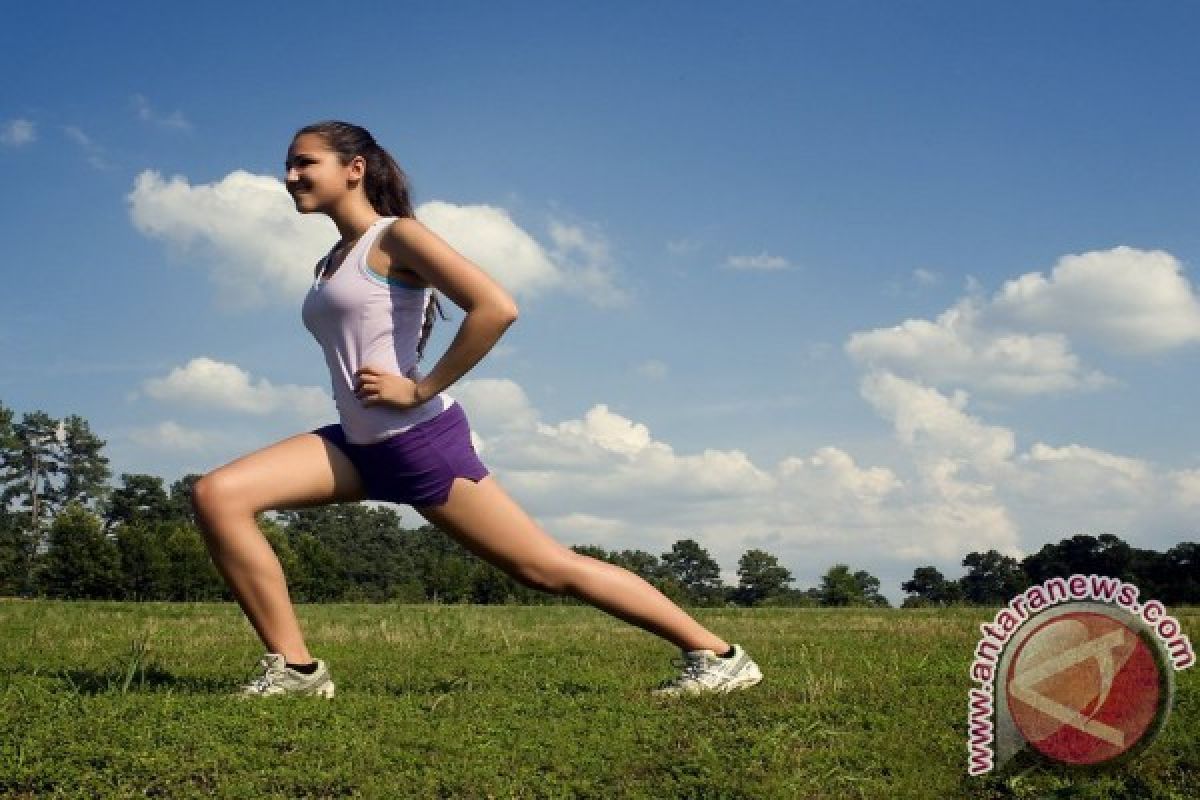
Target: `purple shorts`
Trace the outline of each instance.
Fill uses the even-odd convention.
[[[456,400],[436,416],[380,442],[363,445],[348,442],[341,425],[336,423],[310,431],[327,439],[337,446],[357,468],[367,492],[367,499],[416,506],[437,506],[446,502],[455,477],[465,477],[477,482],[490,473],[479,459],[471,442],[468,418]]]

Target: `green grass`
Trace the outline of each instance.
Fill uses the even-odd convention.
[[[237,605],[0,600],[0,797],[216,797],[681,798],[1200,797],[1200,733],[1196,668],[1178,673],[1175,711],[1160,737],[1131,764],[1093,774],[1040,766],[1020,773],[971,779],[965,774],[967,669],[982,623],[994,610],[788,609],[692,609],[693,616],[725,639],[744,644],[764,670],[764,682],[750,690],[719,697],[653,698],[646,691],[674,671],[672,645],[588,606],[299,605],[297,609],[311,652],[329,662],[338,687],[335,699],[281,697],[243,700],[226,696],[249,677],[262,649]],[[1197,609],[1170,609],[1194,640],[1200,635]]]

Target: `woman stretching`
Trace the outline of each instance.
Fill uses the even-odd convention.
[[[335,689],[327,663],[310,655],[298,624],[278,558],[255,522],[259,512],[372,500],[410,505],[435,527],[526,586],[579,599],[668,640],[682,651],[681,673],[652,689],[654,694],[725,692],[758,684],[761,670],[742,648],[711,633],[645,580],[624,568],[572,551],[547,535],[502,488],[476,455],[463,407],[444,391],[476,365],[517,318],[517,307],[508,292],[414,217],[405,174],[365,128],[339,121],[324,121],[298,130],[285,158],[286,186],[299,213],[323,213],[334,222],[342,238],[318,264],[302,308],[302,321],[323,349],[340,422],[290,437],[215,469],[194,483],[192,501],[210,556],[268,651],[258,663],[264,672],[238,692],[243,695],[310,694],[332,697]],[[425,376],[417,370],[438,304],[436,289],[467,312],[460,328],[440,362]]]

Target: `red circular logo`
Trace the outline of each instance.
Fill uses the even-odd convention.
[[[1147,735],[1158,716],[1166,692],[1160,667],[1148,645],[1136,631],[1114,617],[1102,613],[1081,611],[1062,614],[1034,629],[1021,644],[1010,663],[1006,680],[1007,703],[1013,722],[1027,742],[1048,758],[1069,764],[1090,765],[1108,761],[1129,751]]]

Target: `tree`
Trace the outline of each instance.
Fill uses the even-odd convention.
[[[1129,581],[1134,579],[1133,571],[1135,556],[1133,549],[1117,536],[1105,533],[1097,537],[1089,535],[1078,535],[1062,540],[1057,544],[1046,544],[1038,552],[1027,557],[1021,563],[1022,569],[1032,583],[1040,583],[1052,577],[1067,577],[1073,574],[1097,574]]]
[[[613,560],[609,553],[604,548],[594,545],[573,545],[569,548],[576,553],[609,563],[613,563]]]
[[[121,594],[121,579],[117,547],[102,533],[100,520],[78,503],[73,502],[57,516],[50,528],[47,549],[37,574],[37,584],[47,596],[69,599],[115,599]]]
[[[853,577],[860,589],[864,601],[867,605],[885,607],[890,605],[886,598],[879,592],[880,586],[880,579],[862,570],[854,572]]]
[[[62,451],[62,465],[63,483],[57,497],[59,508],[70,502],[76,502],[94,511],[105,499],[110,489],[107,484],[110,477],[109,459],[101,453],[106,442],[94,434],[85,419],[77,415],[70,415],[62,422],[65,435]]]
[[[968,572],[958,581],[964,598],[969,603],[983,605],[999,605],[1007,603],[1009,599],[1029,586],[1029,580],[1018,562],[1010,556],[1005,556],[993,549],[985,553],[971,552],[963,560],[963,566],[968,567]]]
[[[1200,543],[1192,542],[1183,542],[1167,550],[1164,556],[1167,585],[1160,599],[1164,602],[1175,605],[1200,603]]]
[[[235,599],[212,559],[204,539],[196,528],[174,522],[166,525],[167,534],[162,544],[167,564],[167,583],[169,587],[169,600],[190,602],[212,600],[230,600]]]
[[[197,524],[194,508],[191,501],[192,494],[195,483],[203,476],[195,473],[190,473],[171,484],[168,505],[171,519],[181,521],[193,525]]]
[[[176,515],[160,477],[151,475],[123,473],[121,477],[122,485],[110,493],[105,514],[105,530],[109,532],[113,527],[138,522],[153,523],[171,520]]]
[[[715,599],[723,599],[719,565],[704,548],[692,539],[684,539],[675,542],[670,551],[662,555],[664,570],[667,576],[674,579],[682,588],[693,603],[700,604],[710,603]]]
[[[854,605],[887,606],[888,602],[879,592],[880,580],[865,571],[861,570],[852,573],[848,565],[836,563],[822,578],[818,593],[822,606],[849,606]]]
[[[61,441],[66,435],[50,416],[41,411],[24,415],[20,423],[13,423],[12,411],[0,408],[0,438],[4,447],[0,450],[0,507],[7,511],[15,502],[18,515],[18,526],[28,541],[17,549],[24,553],[22,593],[32,592],[36,557],[45,549],[46,520],[52,517],[57,506],[50,478],[61,471]]]
[[[745,552],[739,560],[739,585],[735,596],[739,605],[754,606],[773,596],[780,594],[793,579],[790,572],[785,568],[779,565],[777,557],[762,550],[752,549]]]
[[[26,586],[26,572],[32,556],[31,550],[32,541],[22,526],[23,519],[21,515],[12,514],[0,507],[0,596],[15,596],[21,593]]]
[[[842,564],[836,564],[829,569],[822,578],[819,590],[822,605],[829,606],[843,606],[860,604],[862,599],[861,594],[861,588],[854,579],[848,565]]]
[[[913,596],[905,599],[905,607],[924,605],[943,606],[958,602],[962,599],[961,589],[956,582],[949,581],[934,566],[922,566],[915,569],[912,579],[901,584],[903,590]],[[919,600],[919,602],[908,602],[911,600]]]
[[[648,582],[657,586],[667,575],[657,555],[641,550],[635,550],[626,549],[618,553],[614,551],[611,556],[613,563],[635,573]]]
[[[323,546],[325,565],[318,574],[337,585],[323,590],[308,584],[308,588],[324,596],[335,592],[340,599],[349,600],[347,593],[355,586],[356,596],[371,602],[385,602],[392,593],[392,587],[433,571],[433,563],[450,554],[457,558],[463,558],[462,548],[431,526],[424,526],[423,531],[405,531],[399,524],[399,515],[389,507],[371,508],[358,503],[330,505],[283,512],[276,517],[286,527],[289,537],[294,541],[302,534],[310,534]]]
[[[133,522],[118,529],[115,539],[121,575],[121,597],[132,601],[163,600],[169,595],[167,558],[163,542],[170,531],[170,526],[143,522]]]
[[[299,602],[319,602],[336,601],[342,597],[347,587],[344,568],[335,552],[310,532],[293,532],[289,530],[289,538],[300,569],[295,579],[289,582],[289,588]]]

